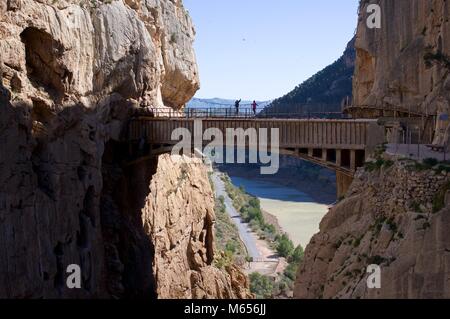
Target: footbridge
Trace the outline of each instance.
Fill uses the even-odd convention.
[[[239,133],[234,136],[237,146],[240,138],[239,134],[245,134],[244,138],[247,142],[244,146],[251,146],[249,136],[244,132],[251,128],[259,132],[263,129],[267,130],[269,136],[272,129],[278,129],[280,153],[298,157],[336,171],[337,177],[338,196],[345,194],[357,168],[363,166],[367,158],[376,146],[384,142],[384,128],[377,124],[377,120],[365,119],[292,119],[233,117],[184,117],[180,116],[162,117],[154,117],[142,116],[131,119],[126,136],[130,147],[139,148],[144,144],[148,147],[145,156],[152,156],[168,152],[180,141],[172,139],[172,131],[183,127],[192,133],[192,145],[194,145],[194,131],[202,136],[210,128],[219,129],[222,141],[215,141],[227,146],[227,130],[234,129]],[[202,147],[211,143],[211,139],[202,139]],[[268,143],[270,148],[272,143],[269,138]]]

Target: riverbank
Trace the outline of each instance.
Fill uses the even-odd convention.
[[[286,260],[277,255],[267,242],[259,237],[257,233],[253,231],[236,210],[231,199],[225,189],[225,184],[223,180],[223,175],[217,172],[211,172],[210,179],[214,187],[216,198],[216,235],[217,245],[222,252],[223,250],[223,255],[219,257],[217,262],[219,267],[231,262],[238,264],[247,275],[256,272],[266,276],[276,277],[283,272],[287,265]]]
[[[213,181],[216,198],[220,199],[223,203],[226,212],[234,223],[239,233],[240,238],[245,246],[247,251],[247,256],[253,259],[260,259],[261,255],[256,245],[256,241],[250,236],[251,230],[245,222],[242,219],[239,213],[234,206],[232,200],[226,190],[225,184],[222,180],[222,176],[216,172],[213,172],[211,176],[212,183]]]
[[[319,232],[319,226],[322,219],[328,211],[328,205],[318,203],[309,195],[292,188],[282,186],[272,183],[232,176],[231,179],[234,186],[240,187],[249,194],[259,199],[262,210],[271,216],[270,221],[277,220],[276,223],[281,228],[281,232],[285,232],[297,247],[298,244],[306,247],[313,235]]]
[[[256,242],[267,248],[266,260],[253,261],[252,265],[261,262],[266,263],[274,260],[278,261],[271,273],[264,272],[264,269],[250,273],[252,292],[261,298],[288,298],[292,297],[293,290],[293,284],[296,278],[297,270],[304,253],[301,245],[296,246],[282,230],[274,225],[266,221],[262,211],[259,199],[249,194],[244,189],[235,186],[227,175],[224,173],[221,179],[224,184],[227,195],[232,199],[234,208],[239,212],[242,220],[247,223],[252,232],[252,235],[256,237]],[[271,286],[271,290],[266,288]],[[271,215],[271,219],[275,218]]]
[[[298,191],[306,194],[313,199],[313,201],[320,204],[329,205],[337,201],[336,193],[336,177],[334,172],[300,159],[289,156],[280,155],[280,169],[275,175],[264,175],[260,174],[260,164],[247,164],[243,165],[231,164],[225,164],[217,165],[217,169],[225,173],[230,176],[238,177],[254,181],[271,183],[295,189]]]

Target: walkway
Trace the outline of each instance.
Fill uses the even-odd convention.
[[[386,152],[391,155],[401,156],[415,160],[422,160],[428,158],[433,158],[439,161],[443,161],[450,160],[450,153],[446,153],[434,151],[429,148],[425,145],[411,144],[388,144]]]
[[[247,223],[244,223],[238,211],[234,208],[233,203],[231,199],[228,195],[225,189],[225,185],[220,176],[217,172],[214,172],[212,176],[211,175],[214,185],[217,199],[218,198],[223,195],[226,211],[237,226],[241,239],[246,247],[249,256],[253,258],[254,260],[258,260],[262,257],[257,247],[255,239],[252,235]]]
[[[131,147],[145,143],[150,145],[153,153],[159,153],[170,152],[171,148],[180,141],[180,137],[176,130],[181,128],[189,140],[182,142],[198,148],[211,144],[211,139],[204,136],[211,134],[211,129],[215,129],[213,134],[215,138],[214,142],[217,147],[228,147],[239,146],[249,148],[260,147],[263,142],[270,148],[274,146],[279,147],[281,152],[296,156],[350,176],[354,175],[357,167],[363,166],[368,154],[372,153],[376,146],[384,142],[384,128],[378,125],[376,120],[337,120],[273,119],[269,120],[259,119],[207,118],[203,119],[181,118],[162,118],[140,117],[131,119],[125,137]],[[272,133],[279,134],[272,137]]]

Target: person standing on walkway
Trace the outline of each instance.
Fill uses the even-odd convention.
[[[240,100],[236,100],[235,102],[236,116],[239,115],[239,109],[241,101],[241,98]]]
[[[258,105],[255,100],[254,100],[252,104],[252,109],[255,116],[256,116],[256,110]]]

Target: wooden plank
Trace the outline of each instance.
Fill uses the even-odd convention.
[[[288,123],[285,123],[286,128],[285,129],[286,136],[285,145],[290,146],[291,144],[291,124],[287,122]]]
[[[340,123],[336,123],[336,141],[337,141],[336,143],[337,145],[341,144],[341,131],[342,125]]]
[[[334,145],[335,144],[334,141],[334,123],[329,123],[328,133],[329,137],[329,143],[330,145]]]
[[[357,126],[358,130],[357,131],[357,137],[356,144],[362,144],[363,134],[364,129],[363,131],[363,125],[360,123],[358,123]]]
[[[351,144],[350,130],[349,125],[350,124],[346,123],[344,124],[345,128],[345,139],[344,144]]]
[[[316,142],[317,148],[321,148],[319,147],[322,143],[322,136],[321,127],[321,123],[316,121],[315,123],[316,127]]]
[[[368,125],[367,125],[363,123],[362,126],[363,124],[363,133],[362,137],[363,135],[362,140],[363,144],[366,144],[367,142],[367,131]]]
[[[308,144],[309,136],[309,123],[305,122],[304,125],[304,139],[303,144],[306,145]]]
[[[318,143],[318,127],[317,122],[314,121],[313,124],[313,144],[316,146]]]
[[[288,127],[287,123],[282,123],[283,131],[283,144],[285,147],[288,143]]]
[[[335,143],[333,143],[337,145],[341,144],[341,133],[340,135],[341,124],[335,123],[332,124],[334,125]]]
[[[328,143],[328,137],[327,130],[328,124],[327,122],[323,122],[322,125],[322,136],[323,144],[321,145],[327,145]]]
[[[355,126],[356,122],[355,124],[351,123],[351,144],[356,144],[356,124]]]
[[[321,123],[316,121],[315,122],[315,143],[316,148],[320,148],[321,147],[317,147],[321,144],[322,140],[321,127]]]
[[[305,144],[306,136],[306,126],[304,122],[300,122],[302,123],[299,123],[299,135],[300,133],[299,143],[300,145],[304,145]]]
[[[336,138],[335,129],[336,123],[331,123],[330,128],[331,143],[329,144],[333,145],[336,145]]]
[[[322,144],[322,133],[321,124],[320,122],[316,122],[316,143],[314,143],[318,146]]]

